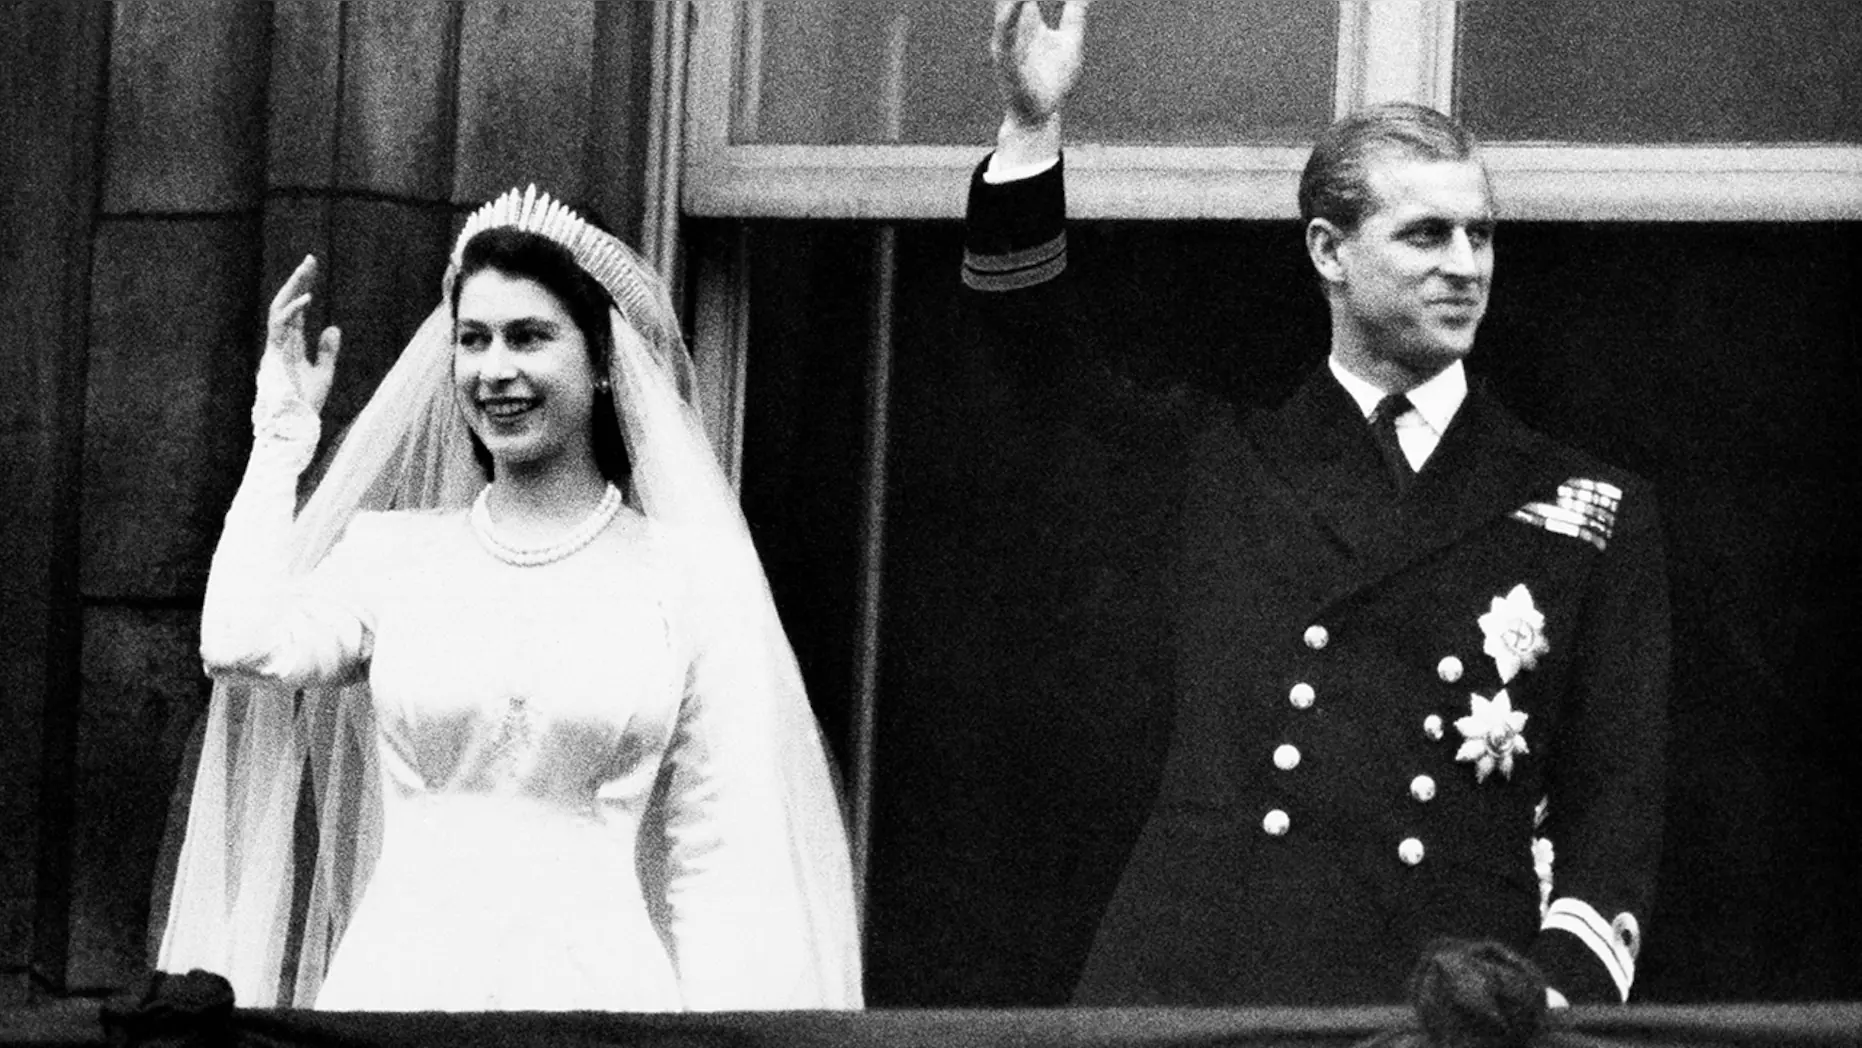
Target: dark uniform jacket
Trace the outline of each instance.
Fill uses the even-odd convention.
[[[1425,944],[1438,937],[1493,938],[1530,954],[1570,1000],[1621,1000],[1630,986],[1658,858],[1669,634],[1666,582],[1652,497],[1643,482],[1529,430],[1476,383],[1414,483],[1398,495],[1355,403],[1323,366],[1279,409],[1253,412],[1216,402],[1195,404],[1184,446],[1191,462],[1176,549],[1166,549],[1174,606],[1172,641],[1174,719],[1155,796],[1087,957],[1075,1000],[1090,1004],[1343,1003],[1401,1000],[1406,977]],[[1060,167],[1006,187],[973,180],[963,279],[1011,344],[1093,337],[1054,312],[1068,300],[1045,292],[1067,266]],[[1541,895],[1546,842],[1552,852],[1549,897]]]

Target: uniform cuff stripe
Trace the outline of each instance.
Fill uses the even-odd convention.
[[[971,264],[971,258],[967,256],[962,272],[963,283],[972,289],[992,292],[1017,290],[1039,284],[1052,279],[1064,271],[1067,263],[1063,245],[1063,251],[1044,262],[1030,267],[996,271],[980,268]]]
[[[1066,247],[1066,235],[1064,231],[1052,239],[1029,248],[1003,253],[988,253],[966,250],[964,261],[964,268],[987,273],[998,273],[1021,269],[1046,262],[1065,253]]]
[[[1542,929],[1558,929],[1577,936],[1600,960],[1617,986],[1621,998],[1626,1002],[1634,977],[1635,959],[1615,935],[1610,924],[1589,904],[1575,898],[1563,897],[1552,902],[1542,922]]]

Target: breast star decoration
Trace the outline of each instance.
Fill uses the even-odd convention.
[[[1510,683],[1520,670],[1536,668],[1538,658],[1550,652],[1543,614],[1537,609],[1528,588],[1523,583],[1517,585],[1504,597],[1494,597],[1489,611],[1478,618],[1478,625],[1484,636],[1483,652],[1493,658],[1502,684]]]
[[[1525,712],[1513,710],[1510,698],[1503,688],[1490,699],[1471,693],[1471,712],[1454,723],[1464,739],[1456,755],[1456,761],[1475,763],[1477,782],[1484,782],[1497,767],[1505,777],[1510,779],[1517,755],[1529,752],[1523,732],[1528,716]]]

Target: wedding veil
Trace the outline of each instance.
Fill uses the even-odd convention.
[[[610,385],[632,466],[630,502],[704,552],[687,569],[700,644],[731,663],[729,703],[770,728],[782,779],[785,855],[769,856],[768,878],[793,877],[809,955],[798,978],[791,957],[776,977],[803,999],[747,1000],[733,1007],[857,1007],[861,1001],[858,931],[844,821],[825,749],[742,514],[691,404],[692,368],[665,285],[637,254],[532,188],[521,196],[514,190],[474,214],[461,233],[436,306],[355,420],[292,528],[290,572],[307,573],[321,560],[360,510],[466,508],[485,481],[452,394],[452,322],[448,303],[463,244],[481,228],[511,224],[562,242],[613,297]],[[382,829],[375,727],[367,684],[299,690],[216,681],[157,967],[168,972],[202,968],[227,976],[242,1006],[307,1006],[369,876]],[[641,882],[651,895],[664,876],[643,847]],[[305,852],[299,824],[312,814],[317,832]]]

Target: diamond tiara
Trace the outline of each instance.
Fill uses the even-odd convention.
[[[521,193],[515,187],[471,213],[453,247],[446,285],[449,289],[462,263],[464,246],[477,234],[491,228],[514,228],[546,237],[567,249],[580,267],[606,289],[624,318],[637,327],[647,327],[649,336],[674,333],[658,331],[667,326],[670,303],[660,303],[665,296],[657,277],[631,249],[609,233],[602,231],[532,184]]]

